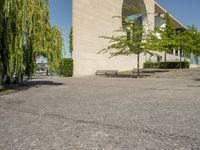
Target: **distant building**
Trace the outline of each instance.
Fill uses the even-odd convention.
[[[190,62],[191,63],[191,67],[195,67],[200,66],[200,57],[196,56],[195,57],[192,53],[191,55]]]
[[[38,56],[36,59],[36,64],[47,64],[48,62],[47,58],[43,56]]]
[[[104,39],[99,38],[99,36],[106,35],[111,35],[115,29],[119,29],[122,25],[123,20],[118,18],[113,18],[113,16],[129,16],[134,15],[134,12],[129,12],[122,7],[126,4],[139,6],[140,10],[140,13],[145,14],[142,19],[142,23],[146,29],[152,30],[156,27],[160,27],[165,25],[162,16],[168,12],[154,0],[73,0],[73,43],[74,51],[73,49],[74,69],[74,76],[79,76],[94,75],[97,70],[118,70],[120,71],[131,70],[137,66],[137,55],[127,56],[121,56],[109,59],[109,54],[96,54],[108,45],[108,41]],[[160,54],[160,57],[151,57],[148,55],[141,55],[140,65],[142,68],[144,61],[163,61],[164,57],[164,54]],[[179,60],[180,51],[175,51],[171,54],[167,54],[168,61],[173,60]],[[176,18],[170,15],[170,17],[176,28],[184,28],[184,25],[179,22]]]
[[[46,73],[48,66],[48,61],[46,57],[42,56],[38,56],[36,59],[36,61],[37,69],[36,67],[37,71],[36,73],[39,74],[46,74]]]

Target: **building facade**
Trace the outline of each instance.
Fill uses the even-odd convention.
[[[109,54],[96,54],[101,50],[107,47],[108,41],[98,37],[101,36],[108,36],[113,35],[113,31],[122,27],[123,20],[118,18],[113,18],[113,16],[123,16],[134,15],[134,12],[127,12],[123,7],[125,4],[138,6],[139,10],[143,14],[142,22],[146,29],[152,30],[156,27],[164,26],[164,22],[161,15],[168,12],[163,8],[154,0],[73,0],[73,43],[74,51],[73,49],[74,69],[74,76],[80,76],[95,75],[96,70],[117,70],[122,71],[131,70],[137,67],[137,55],[125,56],[120,56],[109,59]],[[142,68],[145,61],[157,61],[157,58],[151,57],[150,56],[141,54],[140,65]],[[170,16],[173,22],[177,28],[184,28],[184,26],[176,19],[171,15]],[[176,52],[167,55],[168,60],[178,60],[180,56],[176,56]],[[161,54],[161,58],[164,58],[164,54]]]

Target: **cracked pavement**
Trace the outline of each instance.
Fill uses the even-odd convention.
[[[98,78],[59,78],[56,77],[52,78],[31,81],[29,88],[10,94],[0,96],[0,149],[3,150],[82,150],[200,150],[200,81],[188,79],[166,79],[162,78],[158,79],[151,78],[143,79],[120,79]]]

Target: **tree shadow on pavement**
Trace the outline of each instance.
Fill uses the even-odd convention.
[[[194,81],[200,81],[200,78],[196,78],[198,79],[194,79]]]
[[[24,81],[23,83],[17,84],[6,84],[4,87],[5,90],[2,90],[2,92],[0,92],[0,95],[9,94],[21,91],[30,89],[31,88],[38,88],[42,86],[60,86],[65,84],[57,82],[56,82],[45,80],[39,80],[35,81]]]

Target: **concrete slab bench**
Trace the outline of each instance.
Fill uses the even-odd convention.
[[[96,73],[96,75],[117,75],[118,74],[118,70],[97,70]]]

